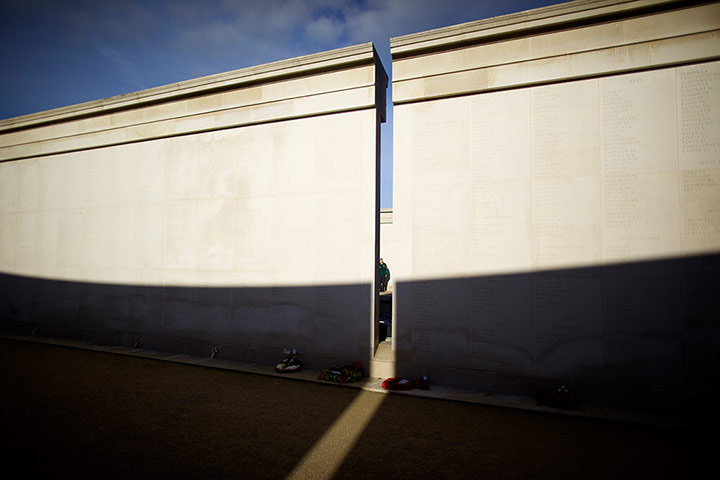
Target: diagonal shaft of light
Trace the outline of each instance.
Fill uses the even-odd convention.
[[[287,480],[298,480],[302,479],[325,480],[331,479],[340,467],[371,420],[384,399],[385,394],[362,391],[360,393],[316,443],[291,473],[287,476]]]

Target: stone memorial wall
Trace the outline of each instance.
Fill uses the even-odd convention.
[[[370,359],[376,314],[374,283],[378,238],[379,123],[383,120],[387,78],[371,43],[197,79],[0,122],[0,321],[4,330],[66,337],[204,355],[216,347],[224,358],[275,363],[285,348],[298,348],[307,362],[325,366],[328,361]]]
[[[720,280],[720,2],[580,1],[392,39],[394,119],[394,241],[405,247],[395,251],[394,345],[399,375],[427,375],[436,382],[482,388],[532,391],[568,381],[587,399],[666,406],[718,391],[705,380],[720,375],[720,302],[714,288]]]

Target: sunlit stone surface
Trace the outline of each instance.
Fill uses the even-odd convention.
[[[283,348],[298,348],[308,361],[368,360],[375,312],[373,291],[377,238],[378,125],[384,114],[386,75],[369,43],[12,119],[0,122],[0,310],[6,328],[29,332],[38,324],[38,334],[70,336],[130,345],[139,337],[142,347],[204,353],[217,346],[220,357],[272,362],[281,360]]]
[[[639,402],[673,403],[685,392],[709,392],[713,387],[694,380],[717,376],[720,305],[715,289],[720,273],[720,3],[676,9],[664,2],[609,2],[576,2],[392,39],[394,119],[394,242],[405,247],[394,252],[396,345],[399,374],[425,374],[442,383],[528,389],[570,381],[597,400],[629,397]],[[655,395],[664,388],[672,394]]]

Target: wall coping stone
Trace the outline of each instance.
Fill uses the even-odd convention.
[[[460,24],[396,37],[390,38],[391,54],[393,59],[421,54],[431,51],[447,50],[464,46],[468,44],[479,44],[494,41],[498,38],[517,37],[530,34],[539,30],[552,30],[564,28],[572,24],[584,24],[598,22],[606,18],[621,15],[625,17],[647,10],[670,10],[709,2],[686,0],[577,0],[568,2]]]
[[[164,103],[175,100],[207,94],[215,91],[235,89],[294,77],[298,77],[324,71],[338,70],[355,66],[379,63],[373,42],[365,43],[240,69],[201,77],[101,99],[7,119],[0,121],[0,134],[10,131],[72,120],[79,118],[101,115],[115,111],[141,107],[149,104]]]

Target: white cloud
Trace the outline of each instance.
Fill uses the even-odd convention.
[[[138,89],[143,89],[148,88],[148,86],[142,77],[139,70],[134,63],[127,58],[127,57],[117,50],[108,46],[102,42],[98,42],[96,45],[97,50],[123,75],[131,85]]]
[[[168,0],[151,4],[148,9],[128,0],[113,0],[106,6],[87,5],[86,11],[78,12],[87,27],[100,36],[105,31],[106,44],[124,53],[123,44],[163,53],[172,58],[185,57],[187,62],[181,65],[189,77],[250,66],[348,45],[374,41],[379,51],[387,50],[390,37],[443,26],[496,14],[499,9],[511,10],[535,0],[508,0],[503,2],[487,0],[207,0],[200,2],[193,0]],[[93,17],[96,24],[88,24]]]
[[[308,41],[322,45],[333,45],[340,41],[344,35],[345,31],[345,24],[340,20],[323,16],[309,23],[305,28],[305,37]]]
[[[49,49],[60,52],[48,78],[57,82],[68,81],[67,91],[72,90],[76,78],[86,68],[91,75],[105,74],[96,68],[97,60],[112,65],[112,81],[103,76],[101,94],[110,95],[299,56],[359,43],[374,42],[386,68],[390,74],[389,41],[391,37],[488,17],[554,2],[554,0],[205,0],[155,0],[151,2],[136,0],[74,0],[66,2],[28,0],[24,2],[11,2],[12,8],[3,7],[6,38],[21,35],[26,31],[38,32],[24,41],[25,57],[46,56]],[[10,70],[23,68],[21,59],[6,65]]]

